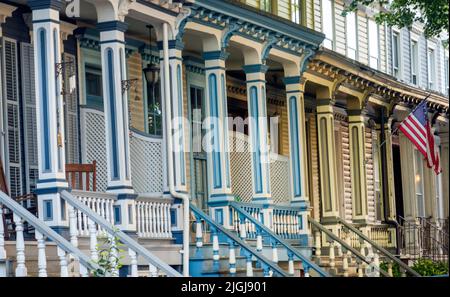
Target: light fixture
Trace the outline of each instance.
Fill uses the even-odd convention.
[[[151,63],[144,69],[143,70],[148,84],[153,85],[157,84],[159,82],[160,76],[160,69],[158,65]],[[149,29],[149,44],[151,50],[152,35],[151,37],[152,29],[153,27],[150,25],[145,26]]]

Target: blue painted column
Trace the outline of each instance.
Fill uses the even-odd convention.
[[[205,126],[207,132],[205,137],[207,142],[206,150],[208,154],[209,202],[226,201],[231,201],[235,199],[231,194],[230,161],[229,152],[228,114],[227,101],[226,81],[225,60],[227,55],[224,51],[204,52],[206,85],[206,114],[208,119]]]
[[[268,142],[268,123],[267,114],[266,91],[266,84],[265,75],[268,69],[267,65],[260,64],[248,65],[243,67],[246,74],[247,94],[249,117],[249,136],[252,155],[252,174],[253,196],[253,201],[261,203],[272,203],[272,199],[270,185],[270,154]]]
[[[45,221],[49,226],[62,233],[66,233],[68,229],[68,219],[66,203],[60,197],[60,192],[68,187],[65,176],[64,122],[63,107],[63,102],[61,94],[61,75],[57,76],[56,64],[61,62],[60,47],[60,32],[59,11],[62,7],[62,1],[35,1],[27,1],[32,10],[34,57],[36,73],[35,78],[36,104],[38,153],[39,163],[39,177],[35,191],[38,196],[38,205],[39,217]]]
[[[289,132],[290,170],[291,202],[292,206],[300,207],[300,212],[298,217],[301,221],[302,231],[300,229],[301,241],[307,245],[308,228],[307,230],[308,223],[307,219],[310,205],[308,197],[307,178],[306,133],[304,107],[304,95],[302,89],[302,85],[300,76],[291,76],[284,79],[286,87]]]
[[[228,117],[225,61],[228,54],[223,51],[214,51],[204,52],[206,87],[206,116],[205,126],[206,131],[204,143],[206,144],[208,177],[209,197],[209,204],[211,207],[211,214],[214,214],[214,219],[230,229],[232,225],[230,214],[230,210],[227,204],[228,201],[234,201],[231,191],[230,159],[229,144]]]
[[[107,146],[108,182],[107,192],[118,194],[118,201],[115,206],[115,215],[116,225],[121,229],[125,231],[136,231],[135,212],[135,200],[136,196],[132,187],[131,179],[130,156],[130,151],[128,109],[128,91],[122,87],[123,83],[127,78],[124,33],[127,28],[127,24],[116,20],[97,23],[97,28],[100,32],[101,56],[102,66],[103,96],[105,115],[106,142]]]
[[[184,45],[180,42],[176,40],[169,40],[169,65],[171,93],[172,119],[172,131],[167,131],[164,127],[164,137],[169,137],[170,135],[173,139],[173,150],[167,153],[173,154],[174,160],[174,170],[175,176],[166,178],[174,178],[175,191],[180,192],[187,193],[186,160],[186,144],[185,131],[187,123],[185,123],[186,119],[185,115],[183,93],[184,93],[183,82],[183,77],[182,52]],[[161,67],[161,84],[164,85],[164,67]],[[162,46],[162,42],[158,42],[158,46],[160,51],[160,57],[163,58]],[[164,185],[165,191],[169,191],[166,185]]]

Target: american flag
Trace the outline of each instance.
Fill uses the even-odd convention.
[[[416,147],[422,154],[427,161],[428,168],[433,168],[436,174],[441,173],[439,154],[438,149],[435,145],[435,140],[428,117],[427,104],[426,106],[426,99],[421,102],[407,118],[400,124],[399,129]]]

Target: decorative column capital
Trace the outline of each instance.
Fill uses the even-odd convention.
[[[269,67],[267,65],[261,64],[255,64],[251,65],[247,65],[243,66],[243,69],[246,74],[259,73],[264,73],[264,74],[268,71]]]
[[[124,22],[120,21],[108,21],[106,22],[101,22],[97,23],[96,27],[98,31],[103,32],[111,31],[115,31],[126,32],[128,28],[128,24]]]
[[[212,51],[204,52],[203,55],[204,60],[224,60],[224,61],[229,57],[229,53],[224,50],[220,50],[216,51]]]
[[[62,0],[28,0],[28,6],[32,9],[30,10],[50,9],[58,10],[59,11],[63,9],[64,4]]]

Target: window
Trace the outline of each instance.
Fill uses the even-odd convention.
[[[416,85],[417,85],[418,81],[418,45],[417,41],[413,40],[412,39],[411,46],[411,64],[412,78],[411,76],[412,81],[411,82]]]
[[[356,60],[357,56],[357,31],[356,20],[356,16],[355,12],[351,12],[346,15],[346,26],[347,48],[347,56],[352,59]]]
[[[448,96],[449,94],[449,63],[449,59],[447,56],[444,61],[444,65],[445,79],[445,91]]]
[[[368,23],[368,29],[369,47],[369,51],[370,55],[369,60],[369,66],[375,69],[379,69],[379,47],[378,26],[374,20],[369,20]]]
[[[433,49],[429,47],[428,52],[428,85],[429,89],[434,89],[435,85],[435,54]]]
[[[436,212],[438,216],[438,218],[444,219],[444,207],[443,203],[442,184],[442,174],[438,174],[440,175],[435,175],[436,177],[436,203],[437,208]]]
[[[425,208],[424,193],[423,170],[423,157],[421,153],[417,150],[414,150],[414,154],[415,180],[416,202],[417,202],[417,215],[420,217],[425,217]]]
[[[301,22],[301,12],[300,1],[302,0],[291,0],[290,2],[291,4],[290,3],[291,10],[290,8],[291,17],[291,21],[295,23],[300,24]]]
[[[102,92],[102,80],[101,69],[93,67],[86,65],[85,69],[86,93],[86,97],[88,105],[92,105],[96,106],[103,107]]]
[[[333,8],[333,4],[331,0],[322,0],[322,30],[325,35],[324,46],[329,49],[333,49],[334,43],[334,26],[333,21],[334,23]]]
[[[265,11],[268,12],[272,12],[272,0],[260,0],[260,9]]]
[[[158,136],[162,136],[162,109],[160,91],[160,84],[158,83],[156,84],[147,84],[147,126],[148,130],[147,132],[151,135]]]
[[[202,123],[205,117],[205,112],[203,103],[204,99],[203,89],[195,86],[191,86],[190,89],[191,111],[192,121],[191,119],[192,125],[192,129],[193,151],[195,153],[202,153],[202,140],[205,133],[205,130],[202,129]]]
[[[398,78],[399,78],[400,74],[400,36],[398,32],[394,32],[393,35],[393,40],[392,38],[393,44],[392,54],[393,56],[393,75]]]

